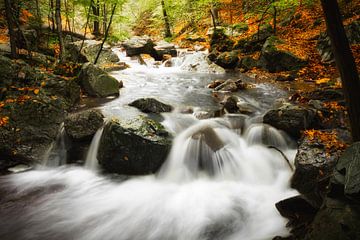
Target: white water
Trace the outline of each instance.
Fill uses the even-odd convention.
[[[100,142],[103,131],[103,127],[96,132],[92,140],[86,157],[85,163],[84,167],[88,169],[96,172],[99,168],[99,162],[98,164],[97,154],[99,147]]]
[[[55,141],[51,144],[49,148],[45,153],[43,157],[43,166],[50,167],[55,167],[60,166],[66,164],[67,158],[67,137],[64,126],[64,123],[61,123],[58,135],[57,136]]]
[[[263,125],[251,124],[253,120],[243,115],[229,115],[221,119],[198,120],[191,115],[172,113],[164,115],[164,126],[176,135],[170,155],[158,174],[141,177],[135,177],[121,182],[118,178],[110,179],[94,171],[97,167],[96,154],[102,130],[98,131],[93,140],[88,155],[85,168],[65,166],[59,168],[33,171],[12,175],[5,179],[0,179],[0,184],[16,191],[9,193],[10,202],[16,210],[6,214],[0,214],[0,239],[5,240],[128,240],[267,240],[279,235],[286,236],[288,231],[285,226],[287,221],[281,217],[275,208],[275,203],[298,193],[289,187],[289,182],[292,172],[281,154],[262,144],[266,138],[279,145],[288,159],[293,160],[296,150],[287,148],[288,142],[281,133],[272,128],[264,132]],[[151,74],[151,67],[138,66],[134,69],[115,76],[136,75],[135,84],[128,80],[129,87],[128,92],[120,95],[121,103],[126,105],[133,97],[129,91],[139,89],[140,95],[152,94],[154,90],[170,99],[175,99],[184,94],[183,87],[175,88],[171,78],[161,77],[160,85],[167,82],[163,90],[152,78],[146,82],[147,92],[142,87],[141,74]],[[180,77],[175,79],[180,84],[198,83],[198,79],[195,75],[189,80]],[[120,104],[115,101],[103,107],[108,110]],[[206,97],[198,104],[208,103],[210,98]],[[180,71],[173,68],[164,71]],[[130,92],[137,97],[139,92]],[[264,96],[268,101],[272,101],[269,96]]]

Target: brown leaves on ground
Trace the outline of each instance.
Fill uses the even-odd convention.
[[[319,143],[323,145],[325,149],[327,154],[329,154],[335,151],[342,150],[344,150],[347,146],[347,144],[340,140],[336,131],[334,130],[327,132],[324,131],[311,129],[312,130],[308,130],[304,131],[304,135],[312,142],[316,143],[320,144]]]

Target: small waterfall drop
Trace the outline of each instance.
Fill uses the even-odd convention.
[[[98,164],[97,154],[101,138],[104,128],[102,127],[94,135],[92,140],[86,157],[85,164],[84,163],[85,168],[96,172],[99,168],[99,162]]]
[[[63,165],[67,163],[67,148],[68,143],[67,136],[65,130],[64,123],[61,123],[58,134],[55,141],[53,142],[45,153],[43,157],[42,165],[46,167],[57,167]]]

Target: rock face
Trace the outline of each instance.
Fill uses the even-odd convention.
[[[173,109],[173,107],[169,105],[163,103],[153,98],[140,98],[142,99],[138,99],[129,104],[129,105],[137,108],[141,111],[145,113],[152,113],[171,112]]]
[[[263,118],[263,122],[273,126],[276,128],[283,130],[291,136],[298,139],[301,135],[301,131],[308,129],[313,128],[316,118],[316,112],[312,109],[299,106],[289,105],[284,105],[277,109],[271,110],[266,113]]]
[[[100,142],[98,157],[100,165],[107,171],[121,174],[136,175],[142,175],[156,172],[161,166],[166,159],[171,147],[171,138],[168,132],[166,132],[162,125],[148,118],[140,118],[130,122],[112,121],[106,124]]]
[[[233,52],[225,52],[219,55],[215,61],[216,64],[226,69],[233,69],[237,66],[239,59],[238,55],[236,51],[231,51]]]
[[[317,45],[317,49],[321,57],[322,61],[323,62],[330,63],[334,61],[334,57],[331,46],[331,42],[329,37],[327,33],[326,34],[325,32],[320,34]],[[345,31],[348,38],[350,44],[359,44],[360,42],[360,21],[359,20],[355,21],[354,21],[345,27]]]
[[[334,172],[334,176],[336,183],[344,186],[344,194],[350,197],[360,194],[360,142],[356,142],[349,147],[345,151],[340,158],[337,164]]]
[[[82,43],[82,41],[71,42],[66,44],[65,46],[66,50],[66,59],[67,61],[78,62],[86,63],[87,62],[94,62],[99,50],[102,43],[101,41],[89,40],[85,40],[84,43],[83,47],[80,53],[79,53]],[[101,53],[97,63],[100,64],[115,63],[119,61],[119,59],[117,55],[113,52],[112,51],[109,45],[104,45],[104,46]]]
[[[238,67],[242,68],[246,70],[251,70],[251,69],[259,66],[258,61],[251,57],[247,56],[247,57],[242,58],[239,63]]]
[[[213,31],[210,43],[210,49],[211,51],[215,50],[220,52],[231,51],[234,44],[234,43],[226,34],[222,28],[217,28]]]
[[[267,39],[268,38],[273,35],[273,29],[271,25],[263,25],[258,32],[249,37],[245,39],[240,40],[235,44],[234,49],[237,49],[244,53],[252,53],[261,50],[263,45]]]
[[[98,110],[88,110],[81,112],[72,114],[68,116],[65,120],[65,125],[64,123],[65,130],[68,136],[74,141],[82,141],[91,139],[98,129],[101,128],[104,122],[102,113]]]
[[[314,207],[318,208],[320,207],[327,192],[326,188],[333,173],[334,168],[340,154],[338,150],[327,149],[323,142],[321,142],[319,138],[312,138],[306,135],[305,135],[300,144],[295,160],[296,169],[291,182],[291,186],[299,191]]]
[[[100,97],[105,97],[113,95],[118,95],[119,93],[120,83],[113,77],[100,68],[96,66],[91,63],[85,63],[82,68],[79,77],[80,82],[87,94],[91,96]]]
[[[294,70],[298,70],[308,63],[304,60],[297,57],[291,53],[283,50],[278,49],[277,45],[281,43],[276,37],[269,37],[266,41],[262,48],[261,52],[261,56],[259,60],[259,65],[263,68],[270,72],[289,71]]]
[[[143,37],[137,36],[135,36],[130,39],[126,41],[122,44],[126,51],[127,56],[129,56],[129,57],[138,55],[143,54],[150,54],[150,55],[154,53],[154,47],[155,45],[153,41],[147,36],[141,36]]]

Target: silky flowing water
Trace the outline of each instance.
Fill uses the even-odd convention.
[[[228,115],[222,118],[199,120],[190,114],[168,113],[163,115],[163,124],[175,137],[172,148],[167,160],[157,174],[148,176],[123,178],[99,174],[96,156],[98,144],[102,130],[95,135],[88,154],[85,167],[63,166],[35,170],[3,177],[0,181],[6,195],[1,198],[8,204],[1,207],[0,226],[0,239],[45,240],[174,240],[260,240],[271,239],[276,236],[286,236],[289,230],[285,227],[287,220],[281,217],[275,207],[275,203],[297,193],[288,186],[292,173],[284,157],[279,152],[266,146],[271,145],[281,150],[292,163],[296,150],[291,148],[291,142],[282,132],[260,123],[257,116],[265,111],[283,92],[268,85],[262,84],[241,95],[246,101],[256,106],[258,112],[251,117],[239,114]],[[204,87],[212,80],[218,78],[229,78],[229,75],[216,75],[204,73],[190,73],[182,70],[181,65],[185,60],[175,59],[177,62],[173,68],[142,66],[127,58],[134,68],[112,74],[116,77],[124,81],[125,88],[121,90],[120,97],[99,107],[109,117],[131,117],[140,113],[136,110],[127,106],[129,102],[140,97],[155,97],[178,108],[189,106],[198,111],[216,109],[217,105],[210,95],[210,90]]]

